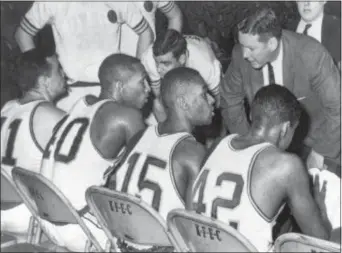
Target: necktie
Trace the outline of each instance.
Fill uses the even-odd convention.
[[[304,31],[303,32],[304,35],[307,35],[308,29],[313,25],[311,24],[307,24],[305,27]]]
[[[269,84],[275,84],[274,70],[273,69],[272,65],[269,63],[267,63],[269,76]]]

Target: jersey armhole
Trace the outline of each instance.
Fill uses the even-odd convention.
[[[257,158],[261,153],[262,152],[266,150],[274,147],[273,145],[269,145],[267,146],[262,148],[255,153],[250,163],[248,171],[247,180],[247,194],[250,201],[252,205],[255,210],[266,222],[271,223],[276,219],[279,212],[276,213],[273,217],[269,217],[263,213],[263,212],[259,206],[257,205],[252,196],[251,191],[251,184],[252,170],[254,166],[255,162]]]
[[[107,181],[105,184],[107,186],[112,176],[115,175],[120,168],[124,163],[129,155],[136,145],[140,140],[145,133],[145,131],[148,129],[146,128],[145,128],[134,135],[128,143],[120,159],[113,164],[111,168],[107,169],[104,174],[106,174]]]
[[[34,118],[36,111],[38,108],[40,106],[45,103],[49,103],[46,101],[42,101],[35,105],[35,106],[32,111],[30,116],[29,123],[29,129],[31,136],[32,139],[38,149],[39,149],[43,154],[44,150],[40,145],[38,142],[34,132],[33,126],[34,122]]]
[[[177,140],[177,141],[173,146],[170,153],[169,157],[169,161],[170,167],[169,173],[172,183],[177,195],[184,206],[186,205],[185,201],[182,197],[177,187],[177,186],[174,175],[173,160],[174,152],[179,144],[183,141],[187,139],[193,139],[195,140],[194,136],[190,135],[192,134],[188,134]]]

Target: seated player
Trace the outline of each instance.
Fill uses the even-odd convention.
[[[291,92],[282,86],[272,84],[262,88],[256,93],[251,108],[251,128],[246,135],[233,134],[226,137],[210,152],[194,185],[193,191],[192,208],[198,212],[229,224],[235,228],[242,234],[261,252],[270,251],[272,240],[272,225],[285,204],[288,203],[300,228],[305,234],[319,238],[328,239],[330,230],[326,212],[318,200],[322,195],[316,194],[314,199],[311,194],[308,173],[301,160],[296,155],[285,152],[291,141],[299,120],[301,112],[299,103]]]
[[[122,165],[116,167],[109,181],[108,185],[116,185],[115,189],[119,191],[126,192],[132,195],[139,195],[147,203],[160,213],[165,220],[169,211],[175,208],[184,208],[185,202],[187,198],[191,197],[191,187],[199,171],[200,166],[205,153],[205,148],[195,140],[191,133],[194,127],[200,125],[206,125],[211,123],[214,107],[214,99],[208,92],[206,83],[197,71],[189,68],[181,67],[170,71],[164,76],[161,86],[161,98],[165,106],[167,114],[166,120],[156,126],[150,126],[145,130],[136,135],[129,144]],[[147,181],[150,182],[143,187],[138,186]]]
[[[41,172],[55,184],[69,200],[76,209],[84,213],[83,217],[87,225],[104,249],[107,237],[97,223],[95,218],[88,212],[84,212],[87,208],[85,193],[90,186],[97,185],[103,185],[105,181],[107,168],[117,161],[121,150],[125,147],[130,138],[145,127],[140,110],[147,100],[150,90],[146,79],[147,75],[143,66],[137,58],[121,54],[114,54],[107,57],[102,63],[99,70],[99,77],[101,85],[101,92],[98,98],[92,95],[81,98],[73,107],[68,116],[63,120],[54,134],[45,150],[41,168]],[[72,251],[84,251],[87,239],[79,225],[70,224],[63,226],[56,226],[48,222],[43,223],[51,235],[60,246],[66,247]]]
[[[175,30],[170,29],[159,35],[153,45],[150,46],[142,56],[141,60],[145,67],[150,78],[152,91],[153,91],[156,97],[159,97],[160,89],[160,81],[165,75],[169,71],[177,67],[183,66],[192,68],[198,71],[205,81],[211,94],[215,97],[216,105],[218,105],[219,99],[219,85],[221,78],[221,66],[209,44],[203,38],[193,35],[186,35],[184,36]],[[165,118],[165,114],[159,101],[160,100],[155,100],[154,107],[154,112],[158,122],[162,122]]]
[[[22,95],[17,99],[9,101],[5,104],[1,110],[1,167],[6,170],[9,175],[14,167],[18,166],[32,171],[39,172],[44,149],[53,132],[53,129],[59,120],[64,116],[65,112],[55,107],[53,101],[59,96],[66,92],[66,84],[63,71],[58,63],[56,56],[43,56],[39,50],[33,49],[21,54],[18,60],[17,71],[17,83]],[[24,203],[7,210],[1,210],[1,230],[22,234],[27,233],[31,214]]]

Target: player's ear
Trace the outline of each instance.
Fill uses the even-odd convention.
[[[189,108],[188,102],[187,104],[185,97],[184,99],[184,96],[178,96],[176,100],[178,105],[182,110],[187,111]]]
[[[120,81],[114,81],[116,82],[112,85],[113,89],[113,94],[115,97],[120,96],[122,96],[123,91],[124,87],[123,83]]]
[[[188,50],[186,50],[186,52],[184,54],[180,55],[179,59],[179,63],[182,65],[185,65],[187,57],[188,57]]]
[[[291,122],[287,121],[281,125],[280,134],[281,138],[284,138],[290,130],[290,123]]]
[[[50,78],[48,76],[44,75],[40,75],[37,80],[37,81],[39,87],[43,87],[43,86],[47,88],[48,88],[49,85],[50,87]]]

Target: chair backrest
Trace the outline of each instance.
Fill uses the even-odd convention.
[[[167,225],[176,243],[175,248],[180,252],[184,252],[188,251],[193,252],[257,252],[256,248],[242,235],[235,229],[214,219],[198,214],[193,211],[189,211],[181,209],[176,209],[169,212],[167,219]]]
[[[327,241],[312,237],[300,234],[294,233],[287,233],[278,237],[275,242],[275,252],[341,252],[341,245],[333,242]]]
[[[18,193],[18,192],[13,182],[11,177],[4,168],[1,167],[1,210],[5,210],[10,209],[22,203],[23,203],[22,199]]]
[[[18,191],[23,200],[34,216],[41,218],[57,225],[74,224],[79,224],[80,226],[96,249],[96,250],[101,251],[103,250],[98,242],[94,237],[78,213],[69,201],[59,189],[55,185],[42,175],[38,173],[17,167],[12,170],[12,175],[14,182],[18,189]]]
[[[86,191],[86,200],[91,210],[101,225],[112,245],[115,245],[115,238],[142,245],[165,246],[172,246],[167,230],[166,221],[150,206],[139,198],[133,196],[126,193],[119,192],[102,187],[92,186]]]

